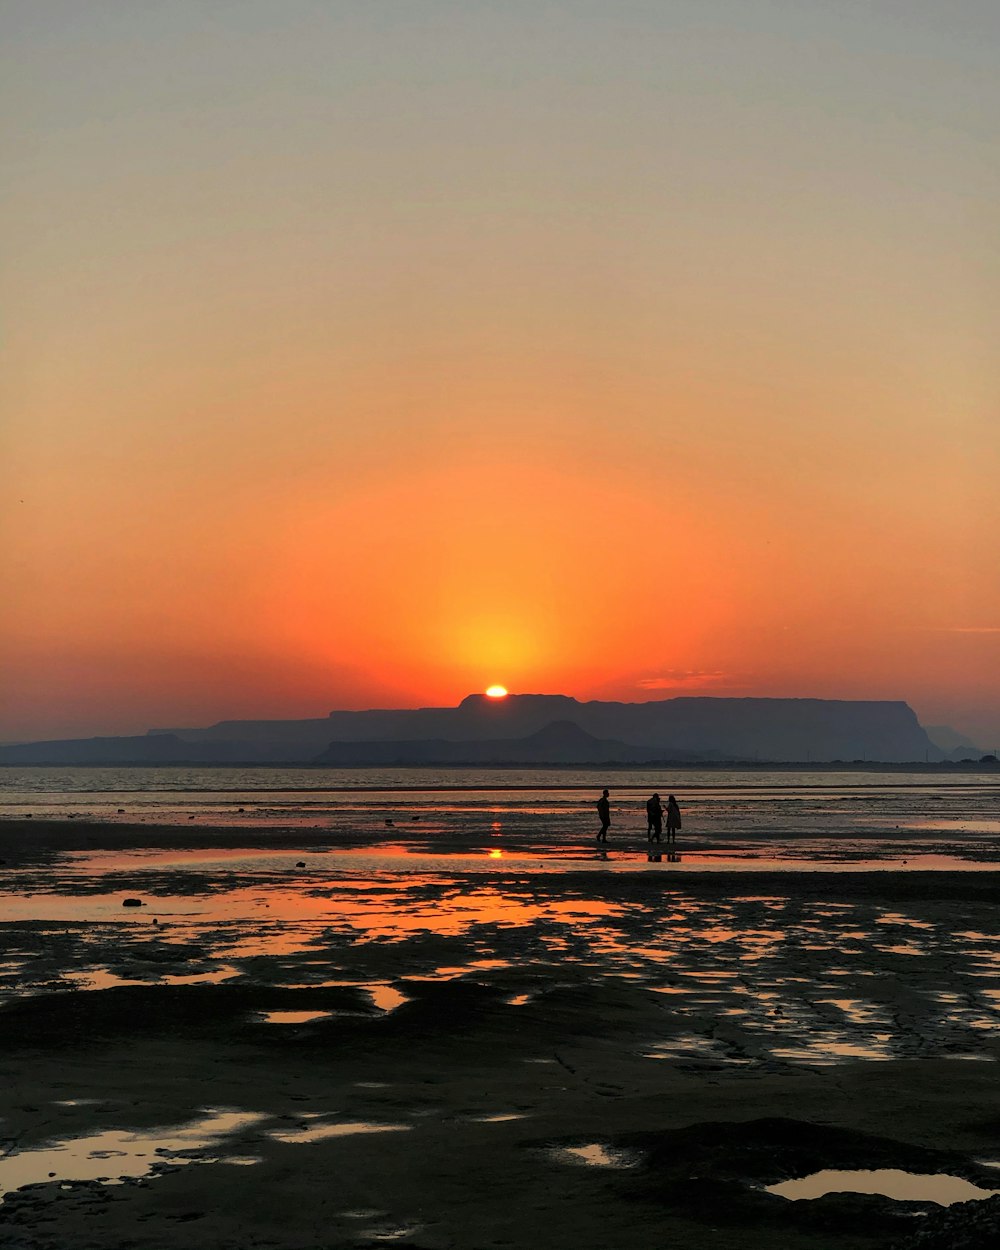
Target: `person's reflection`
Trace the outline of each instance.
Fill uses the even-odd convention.
[[[653,862],[658,863],[662,862],[663,856],[661,852],[657,852],[649,851],[647,855],[647,862]]]

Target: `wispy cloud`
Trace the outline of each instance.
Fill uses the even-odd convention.
[[[1000,634],[1000,625],[988,625],[984,626],[954,626],[932,627],[930,632],[940,632],[966,634]]]
[[[641,679],[636,682],[637,687],[648,690],[686,689],[702,689],[731,684],[731,675],[719,670],[698,670],[674,669],[665,671],[659,674]]]

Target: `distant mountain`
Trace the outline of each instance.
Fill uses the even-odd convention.
[[[644,759],[733,759],[799,762],[847,761],[894,762],[937,760],[943,757],[905,702],[689,697],[634,703],[582,701],[563,695],[511,695],[499,700],[476,694],[465,698],[457,707],[331,712],[328,717],[288,721],[227,721],[202,729],[157,730],[138,738],[96,738],[0,747],[0,763],[234,763],[285,764],[310,763],[337,745],[374,751],[373,743],[416,751],[412,744],[464,744],[467,753],[473,744],[523,741],[555,724],[571,725],[593,741],[643,753]],[[594,748],[578,738],[577,749],[589,751]]]
[[[61,764],[87,766],[125,764],[211,763],[228,761],[225,752],[210,744],[191,743],[175,734],[164,733],[138,736],[87,738],[16,744],[0,748],[0,764]]]
[[[457,741],[438,739],[392,741],[332,742],[313,762],[329,766],[393,765],[502,764],[533,765],[649,763],[669,758],[651,748],[635,746],[616,740],[599,740],[571,721],[555,721],[525,738]],[[676,762],[707,758],[684,752],[668,757]],[[719,759],[717,753],[711,753],[711,759]]]
[[[565,695],[513,695],[497,700],[479,694],[467,696],[457,707],[333,712],[326,718],[309,720],[223,722],[203,730],[178,729],[171,731],[191,743],[242,744],[246,761],[291,762],[313,759],[332,742],[484,741],[523,738],[554,722],[568,721],[600,740],[614,740],[652,749],[657,758],[701,757],[714,751],[723,757],[780,761],[868,760],[873,761],[920,761],[942,757],[905,702],[689,697],[634,703],[580,701]]]
[[[944,757],[957,762],[968,759],[979,760],[985,753],[983,749],[979,747],[970,739],[949,726],[927,726],[925,731],[932,742],[943,753]]]

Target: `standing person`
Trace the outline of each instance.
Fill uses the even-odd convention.
[[[651,842],[654,838],[657,842],[661,841],[663,810],[659,795],[655,792],[646,803],[647,821],[647,840]]]
[[[681,828],[681,813],[674,795],[669,795],[668,799],[666,816],[667,838],[668,845],[675,843],[675,839],[676,831]]]
[[[604,789],[601,797],[596,803],[597,811],[601,821],[601,828],[597,836],[597,841],[603,842],[607,842],[607,832],[611,822],[610,813],[609,793],[608,789]]]

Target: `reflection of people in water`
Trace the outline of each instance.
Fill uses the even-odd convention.
[[[668,795],[666,818],[667,840],[668,844],[675,844],[676,838],[676,831],[681,828],[681,813],[674,795]]]
[[[655,841],[660,842],[661,838],[663,811],[659,795],[654,793],[646,803],[647,821],[647,841],[652,841],[655,835]]]
[[[603,842],[607,842],[607,832],[611,822],[610,817],[610,812],[609,793],[608,789],[604,789],[601,797],[596,803],[597,812],[601,821],[601,827],[596,840]]]

